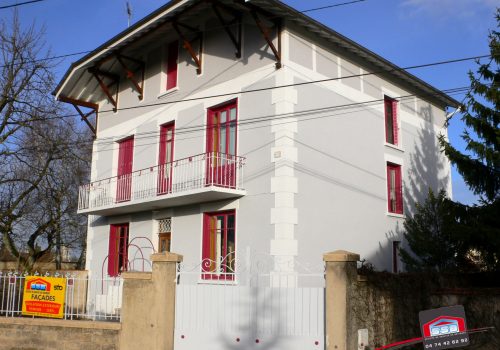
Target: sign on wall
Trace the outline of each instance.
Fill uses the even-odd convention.
[[[22,310],[23,315],[47,317],[52,318],[63,318],[65,297],[66,279],[64,278],[33,276],[26,276],[24,287]]]
[[[419,312],[420,325],[422,332],[424,348],[433,350],[442,349],[450,349],[469,345],[469,340],[466,323],[465,312],[463,306],[453,306],[423,311]]]

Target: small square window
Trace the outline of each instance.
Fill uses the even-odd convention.
[[[166,218],[158,220],[158,234],[159,238],[158,249],[159,252],[170,252],[171,244],[171,223],[172,219],[170,218]]]

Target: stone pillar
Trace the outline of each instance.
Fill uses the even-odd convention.
[[[166,252],[151,255],[152,265],[152,272],[126,272],[122,274],[124,280],[122,308],[122,328],[120,336],[120,350],[135,350],[139,349],[158,350],[173,350],[174,342],[175,308],[176,270],[177,263],[182,261],[181,255]]]
[[[326,307],[326,323],[325,327],[326,335],[326,350],[349,350],[357,348],[357,334],[354,326],[354,322],[350,315],[351,310],[353,289],[357,280],[357,262],[361,257],[357,254],[341,250],[336,251],[324,254],[323,259],[326,265],[326,295],[325,299]]]

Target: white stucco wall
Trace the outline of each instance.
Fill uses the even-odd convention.
[[[109,224],[130,222],[130,237],[148,237],[157,247],[157,218],[172,217],[172,251],[184,255],[185,263],[194,264],[201,259],[202,221],[204,212],[236,209],[236,238],[237,256],[242,257],[249,248],[253,252],[273,255],[277,261],[290,261],[296,258],[303,262],[321,263],[323,253],[338,249],[355,251],[380,269],[391,270],[392,240],[402,240],[402,216],[387,214],[386,161],[397,162],[403,167],[405,213],[411,213],[414,203],[424,197],[428,187],[450,189],[450,166],[438,149],[436,137],[444,121],[444,111],[417,98],[409,98],[399,103],[401,146],[397,148],[385,145],[383,103],[344,109],[328,108],[341,105],[380,99],[386,94],[395,97],[413,94],[377,76],[367,76],[251,93],[238,93],[246,90],[346,76],[366,72],[368,68],[359,65],[293,27],[283,33],[283,68],[276,71],[274,57],[254,25],[246,24],[244,28],[243,55],[238,61],[234,56],[234,48],[222,31],[211,31],[204,36],[203,75],[196,76],[195,68],[184,50],[180,49],[178,91],[161,96],[163,43],[144,49],[147,66],[144,101],[139,102],[132,88],[124,88],[119,97],[120,108],[175,101],[228,93],[235,93],[227,96],[104,113],[100,116],[98,138],[94,146],[92,180],[116,176],[118,154],[116,141],[128,135],[135,135],[134,171],[156,165],[158,158],[158,134],[160,125],[174,120],[176,129],[174,160],[206,152],[205,129],[207,108],[234,98],[238,98],[238,155],[246,157],[244,184],[246,195],[239,199],[170,208],[157,208],[153,211],[114,217],[90,217],[89,222],[87,268],[99,275],[108,249]],[[246,123],[252,118],[275,115],[274,120]],[[198,131],[182,132],[185,127],[201,126]],[[109,109],[110,105],[103,100],[102,109]],[[294,113],[283,120],[283,113]]]

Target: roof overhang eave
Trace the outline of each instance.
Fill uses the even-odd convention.
[[[72,63],[57,86],[52,93],[57,99],[72,76],[76,71],[86,67],[90,67],[96,61],[104,58],[111,53],[124,46],[134,39],[138,37],[160,25],[194,2],[193,0],[180,0],[176,1],[171,1],[166,4],[146,17],[142,19],[129,28],[107,41],[103,44],[77,61]]]
[[[264,2],[270,6],[265,6],[264,3],[258,0],[254,0],[254,4],[263,4],[268,11],[273,11],[273,7],[275,7],[274,11],[278,11],[283,15],[285,19],[309,30],[316,33],[323,38],[368,61],[374,65],[379,67],[383,74],[388,74],[403,80],[406,84],[410,85],[420,92],[420,95],[428,100],[431,100],[442,108],[447,107],[459,108],[460,103],[440,90],[434,87],[412,74],[366,48],[360,45],[348,38],[306,15],[297,11],[278,0],[267,0]]]

